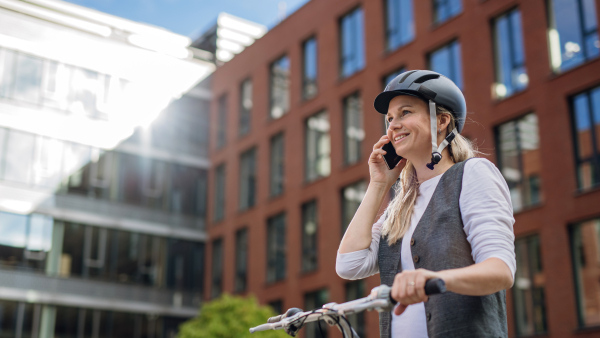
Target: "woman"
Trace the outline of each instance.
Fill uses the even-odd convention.
[[[392,297],[399,303],[392,313],[380,313],[380,330],[382,338],[451,337],[507,337],[505,289],[512,286],[516,267],[514,250],[513,215],[508,186],[498,170],[489,160],[474,157],[474,151],[470,142],[459,134],[464,125],[466,106],[463,94],[451,80],[435,72],[418,70],[406,72],[397,76],[375,100],[375,110],[385,115],[389,128],[374,146],[369,159],[370,181],[366,194],[340,244],[336,266],[337,274],[346,279],[361,279],[380,272],[381,282],[392,286]],[[439,278],[445,281],[448,293],[427,297],[424,292],[425,280]],[[382,145],[391,142],[396,153],[404,158],[395,168],[389,170],[384,162]],[[399,177],[395,196],[382,216],[375,222],[378,211],[387,193]]]

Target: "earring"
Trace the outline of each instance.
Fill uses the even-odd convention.
[[[438,130],[438,135],[441,134],[441,130]]]

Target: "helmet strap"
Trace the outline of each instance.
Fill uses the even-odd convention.
[[[431,162],[426,165],[430,170],[434,170],[434,166],[440,162],[442,158],[442,152],[452,141],[458,133],[457,129],[455,128],[450,132],[438,147],[437,142],[437,120],[436,103],[429,99],[430,124],[431,128],[432,144],[432,155]]]

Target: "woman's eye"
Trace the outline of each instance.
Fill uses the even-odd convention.
[[[388,123],[392,121],[393,118],[392,117],[388,117],[387,119]]]
[[[402,113],[402,115],[406,115],[411,112],[407,110],[403,110]]]

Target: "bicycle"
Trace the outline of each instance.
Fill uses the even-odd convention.
[[[397,302],[391,298],[391,287],[386,285],[381,285],[372,289],[371,293],[366,297],[339,304],[334,302],[326,304],[320,309],[304,312],[300,309],[296,308],[290,308],[283,314],[268,319],[266,323],[250,329],[250,333],[261,331],[284,329],[288,335],[295,337],[301,328],[307,323],[323,320],[330,326],[337,326],[342,333],[344,338],[360,338],[351,325],[346,316],[366,310],[370,311],[374,309],[380,312],[391,311]],[[444,281],[440,279],[429,279],[425,285],[425,291],[426,295],[431,295],[445,293],[446,289]]]

